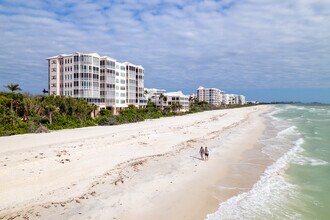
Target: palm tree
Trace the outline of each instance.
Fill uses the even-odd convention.
[[[164,95],[162,92],[159,97],[161,104],[161,111],[163,111],[163,101]]]
[[[46,113],[48,113],[49,123],[52,124],[52,119],[53,113],[57,111],[58,109],[55,105],[51,104],[47,105],[46,104],[45,109]]]
[[[167,100],[167,96],[163,96],[163,100],[166,104]]]
[[[182,105],[181,104],[177,102],[173,102],[171,105],[171,107],[172,111],[177,113],[178,112],[179,112],[182,107]]]
[[[21,87],[20,89],[19,84],[12,84],[4,86],[4,87],[8,89],[12,92],[19,91],[21,91]]]
[[[178,103],[177,104],[177,109],[179,113],[182,108],[183,107],[182,104]]]
[[[149,91],[148,90],[144,90],[144,94],[145,96],[149,94]]]
[[[164,103],[168,102],[167,101],[167,96],[166,96],[163,94],[162,93],[159,97],[161,102],[161,109],[163,112],[164,108]]]
[[[94,118],[95,118],[97,114],[98,106],[94,104],[92,104],[92,105],[91,109],[92,107],[91,117]]]
[[[22,89],[19,87],[19,84],[12,84],[4,86],[4,87],[8,89],[12,92],[14,92]],[[10,105],[11,103],[10,107],[10,111],[13,112],[13,102],[14,102],[13,98],[11,98],[11,102]]]

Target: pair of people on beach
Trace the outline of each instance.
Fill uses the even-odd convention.
[[[208,148],[206,147],[205,146],[205,150],[203,146],[202,148],[201,146],[200,151],[201,160],[208,160],[209,152]]]

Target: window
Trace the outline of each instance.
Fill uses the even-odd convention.
[[[56,64],[56,60],[52,60],[51,64]]]
[[[56,79],[56,76],[52,76],[51,80],[52,78],[53,80]]]

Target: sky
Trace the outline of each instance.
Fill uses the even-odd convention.
[[[24,92],[40,94],[43,89],[48,87],[47,57],[77,52],[90,53],[94,52],[112,57],[121,62],[127,61],[145,67],[145,87],[165,89],[169,91],[182,91],[186,94],[194,94],[199,86],[219,88],[227,93],[239,93],[247,96],[247,100],[270,101],[301,101],[308,102],[317,101],[330,103],[330,0],[207,0],[34,0],[0,0],[0,91],[5,90],[2,86],[12,83],[20,85]]]

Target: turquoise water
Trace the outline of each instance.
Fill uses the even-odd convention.
[[[316,219],[324,220],[330,219],[330,106],[279,105],[274,107],[273,111],[264,116],[267,118],[267,128],[260,142],[263,147],[263,152],[275,162],[266,169],[264,173],[250,191],[243,193],[228,200],[220,204],[218,211],[212,214],[208,215],[207,219],[211,220],[216,219]]]

